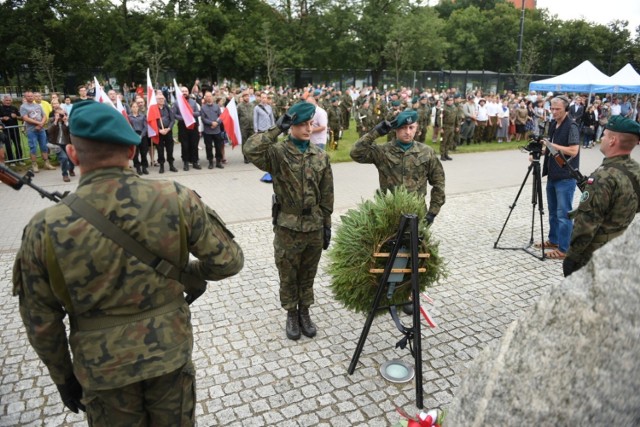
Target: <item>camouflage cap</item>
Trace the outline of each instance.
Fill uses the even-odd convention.
[[[121,113],[111,106],[91,100],[88,100],[75,103],[69,117],[69,131],[72,136],[83,138],[91,141],[113,143],[125,145],[139,145],[141,142],[141,137],[133,131],[132,127]]]
[[[397,115],[393,128],[396,129],[401,127],[405,125],[409,125],[417,122],[418,116],[417,112],[414,110],[406,110]]]
[[[316,106],[308,102],[298,102],[289,108],[288,112],[286,113],[293,117],[295,115],[294,119],[292,122],[293,126],[310,120],[315,115]]]
[[[640,138],[640,123],[634,121],[628,118],[624,117],[620,115],[616,115],[610,118],[605,128],[609,130],[614,132],[635,134]]]

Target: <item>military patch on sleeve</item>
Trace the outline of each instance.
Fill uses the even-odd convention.
[[[589,199],[590,195],[589,191],[584,191],[581,196],[580,201],[581,203],[587,201]]]
[[[594,177],[589,177],[587,180],[587,184],[590,185],[594,183],[595,179]]]

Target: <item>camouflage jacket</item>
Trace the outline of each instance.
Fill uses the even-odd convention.
[[[457,127],[459,122],[459,111],[457,106],[453,105],[449,106],[445,105],[442,112],[443,116],[443,127]]]
[[[278,141],[280,131],[277,127],[273,127],[266,132],[254,135],[242,146],[243,153],[256,167],[271,174],[273,181],[273,189],[282,207],[277,219],[277,225],[296,231],[306,232],[320,230],[323,226],[330,227],[334,201],[333,180],[332,170],[327,153],[310,143],[306,152],[302,153],[289,139]],[[308,214],[301,213],[305,209],[310,209]]]
[[[74,373],[83,387],[92,390],[113,389],[171,372],[190,361],[193,342],[189,308],[184,299],[182,284],[160,274],[130,254],[60,202],[36,214],[24,229],[22,244],[15,261],[13,273],[13,294],[19,296],[20,313],[30,342],[56,384],[61,384]],[[106,167],[82,175],[76,194],[128,234],[157,255],[203,279],[218,280],[234,275],[241,270],[244,260],[242,251],[218,216],[192,191],[174,182],[141,179],[127,169]],[[70,318],[69,344],[74,357],[72,366],[63,319],[67,313]],[[199,260],[189,262],[189,252]],[[94,324],[87,329],[87,321]]]
[[[358,129],[364,128],[365,131],[369,131],[376,125],[375,118],[372,112],[371,108],[360,107],[355,117],[355,119]]]
[[[428,212],[437,215],[445,201],[445,176],[443,168],[434,150],[430,147],[424,144],[414,142],[412,146],[405,152],[393,141],[378,146],[374,142],[379,135],[373,130],[357,140],[350,153],[352,159],[359,163],[372,163],[378,168],[380,189],[385,191],[401,185],[405,186],[409,191],[417,193],[426,198],[427,193],[427,184],[432,186],[430,202]]]
[[[249,129],[253,132],[253,110],[255,106],[251,103],[239,102],[237,105],[237,109],[240,128],[245,129]]]
[[[570,217],[574,220],[574,225],[569,249],[567,256],[577,262],[584,264],[590,259],[593,252],[607,242],[623,232],[634,219],[636,212],[640,211],[640,194],[636,194],[629,177],[612,165],[620,165],[633,176],[640,185],[640,165],[628,155],[604,158],[602,165],[593,172],[586,182],[578,208],[570,213]]]
[[[328,126],[331,130],[338,131],[342,128],[342,119],[340,107],[336,106],[330,105],[327,111],[328,121]]]
[[[428,105],[420,105],[417,110],[418,114],[418,122],[419,128],[424,128],[429,126],[430,125],[432,110],[431,106],[427,104]]]

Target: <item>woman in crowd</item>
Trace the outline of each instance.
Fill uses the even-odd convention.
[[[515,111],[516,140],[517,141],[526,140],[527,135],[527,131],[526,126],[529,119],[529,112],[524,99],[521,99]]]
[[[533,134],[536,136],[540,136],[544,134],[545,123],[546,119],[546,112],[544,108],[544,104],[543,100],[537,100],[533,109]]]
[[[134,166],[138,175],[145,175],[149,174],[148,169],[149,163],[148,165],[147,155],[149,144],[149,140],[147,136],[147,124],[146,115],[140,111],[139,103],[133,102],[130,107],[131,112],[128,118],[133,129],[141,138],[141,143],[137,146],[133,160]]]
[[[509,141],[510,139],[508,134],[510,121],[510,112],[507,99],[504,99],[499,109],[498,114],[498,128],[496,136],[499,144],[505,141]]]
[[[596,104],[594,103],[589,106],[585,111],[582,116],[582,126],[583,144],[583,148],[590,148],[593,146],[592,141],[594,140],[596,129],[598,123],[596,115]]]

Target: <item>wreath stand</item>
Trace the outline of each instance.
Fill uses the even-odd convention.
[[[376,312],[388,308],[397,327],[404,336],[395,346],[405,349],[408,342],[414,360],[415,376],[416,404],[419,409],[423,409],[422,363],[419,281],[418,274],[426,271],[426,268],[419,268],[419,258],[429,258],[429,253],[418,253],[419,242],[418,229],[418,217],[413,214],[404,214],[401,218],[398,232],[395,238],[386,242],[392,245],[391,253],[374,252],[374,257],[388,258],[385,269],[371,269],[371,273],[382,273],[378,286],[377,292],[360,337],[348,370],[349,375],[353,374],[362,351]],[[402,282],[404,274],[411,274],[412,301],[396,305],[380,306],[380,302],[385,289],[387,289],[387,298],[391,298],[395,289],[395,285]],[[409,305],[413,305],[413,323],[411,328],[404,327],[397,316],[397,306]],[[405,268],[409,262],[411,268]],[[379,250],[383,247],[380,244]]]

